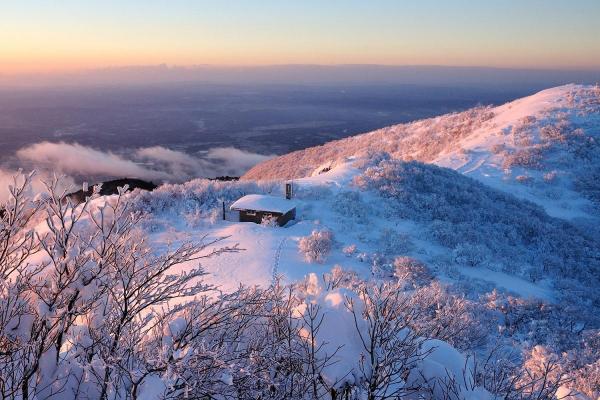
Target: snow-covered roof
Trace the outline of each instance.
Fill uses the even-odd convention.
[[[266,195],[254,194],[244,196],[233,203],[229,208],[233,210],[244,210],[267,211],[276,212],[284,214],[296,207],[296,203],[291,200],[288,200],[284,198]]]

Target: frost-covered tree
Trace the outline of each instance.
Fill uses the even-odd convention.
[[[314,230],[310,235],[301,238],[298,243],[299,252],[304,255],[306,261],[322,263],[330,252],[333,244],[333,232],[326,230]]]
[[[426,355],[420,350],[421,340],[409,327],[412,319],[418,318],[418,310],[409,306],[409,299],[401,293],[395,285],[385,284],[365,285],[358,290],[357,298],[347,296],[346,305],[354,317],[356,331],[360,338],[364,355],[359,362],[359,387],[369,400],[382,399],[397,399],[418,391],[419,387],[412,387],[406,384],[406,377]]]
[[[200,282],[194,283],[202,274],[201,268],[188,273],[173,273],[174,266],[234,249],[217,249],[202,255],[202,251],[215,243],[182,244],[160,256],[153,255],[140,233],[135,230],[137,215],[128,211],[124,187],[114,198],[98,199],[98,186],[84,203],[76,205],[60,189],[57,177],[46,184],[46,194],[33,202],[27,195],[32,176],[16,178],[9,201],[3,206],[0,257],[1,284],[0,313],[2,350],[0,354],[0,387],[3,397],[45,398],[59,394],[75,396],[82,391],[104,398],[112,397],[129,389],[131,380],[126,379],[128,374],[135,373],[140,343],[160,311],[160,307],[173,299],[194,295],[208,288]]]
[[[394,263],[394,274],[396,278],[415,286],[421,286],[430,282],[433,278],[429,268],[423,263],[413,258],[405,256],[395,258]]]

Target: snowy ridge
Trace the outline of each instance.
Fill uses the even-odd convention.
[[[422,161],[454,169],[490,185],[541,205],[552,215],[568,218],[597,216],[598,195],[589,185],[599,174],[600,146],[600,86],[565,85],[543,91],[498,107],[479,107],[467,111],[385,128],[372,132],[328,143],[324,145],[295,152],[261,163],[246,173],[242,179],[287,179],[305,177],[343,161],[346,157],[385,152],[398,159]]]

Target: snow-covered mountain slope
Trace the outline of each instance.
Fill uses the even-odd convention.
[[[178,185],[163,185],[154,191],[102,196],[98,194],[77,207],[58,194],[25,201],[19,189],[0,225],[0,247],[13,244],[0,271],[13,280],[0,286],[0,312],[14,322],[0,324],[0,337],[17,352],[22,348],[49,349],[36,357],[44,363],[34,375],[39,399],[63,390],[58,399],[78,398],[70,393],[101,393],[109,382],[115,397],[133,392],[145,400],[167,397],[281,398],[409,398],[473,400],[498,398],[597,399],[600,389],[600,230],[579,216],[597,216],[599,161],[597,145],[600,89],[566,85],[496,108],[483,108],[385,129],[299,152],[257,166],[240,182],[197,180]],[[267,180],[293,177],[296,218],[281,228],[267,219],[261,224],[243,222],[229,206],[248,194],[268,194],[284,200],[284,179]],[[3,372],[21,369],[20,359],[0,358],[0,381]],[[47,341],[35,333],[52,323],[56,332]],[[374,366],[394,377],[374,384]],[[23,275],[36,285],[18,285]]]
[[[562,279],[574,279],[594,285],[600,281],[600,241],[597,236],[561,219],[550,216],[539,206],[488,186],[448,169],[415,162],[407,162],[384,157],[346,161],[319,175],[295,180],[295,201],[299,203],[297,220],[285,228],[280,228],[237,222],[237,214],[228,211],[227,221],[222,220],[222,202],[228,205],[247,193],[267,193],[283,196],[283,181],[221,183],[199,180],[180,185],[163,186],[154,192],[138,194],[135,198],[136,207],[148,215],[147,228],[158,243],[194,238],[204,234],[214,237],[226,237],[225,245],[239,244],[244,252],[228,254],[206,262],[210,281],[225,289],[232,289],[241,283],[267,285],[279,273],[289,282],[300,280],[311,273],[325,274],[336,264],[354,271],[365,278],[380,273],[391,273],[393,258],[399,256],[413,256],[431,267],[440,278],[452,281],[454,277],[471,280],[488,289],[495,288],[527,298],[539,298],[552,302],[561,300]],[[306,262],[298,248],[298,241],[316,229],[333,232],[336,244],[325,263]]]
[[[238,182],[192,181],[182,185],[166,185],[151,193],[132,194],[133,208],[147,215],[143,226],[157,249],[167,243],[205,237],[224,237],[220,245],[238,245],[242,250],[203,260],[207,281],[228,293],[242,284],[266,287],[280,277],[284,283],[299,285],[315,295],[330,299],[324,277],[339,276],[347,286],[355,279],[373,283],[396,281],[418,304],[427,303],[419,322],[444,332],[460,329],[460,333],[439,337],[457,349],[482,354],[494,347],[516,352],[516,364],[523,367],[533,359],[560,360],[561,370],[576,382],[570,386],[594,399],[600,340],[600,233],[593,223],[598,217],[600,162],[600,87],[570,85],[552,89],[497,107],[484,107],[409,124],[399,125],[282,156],[257,165]],[[284,181],[293,178],[297,218],[284,227],[238,222],[237,214],[230,212],[222,219],[222,202],[227,206],[246,194],[267,194],[283,197]],[[179,266],[181,272],[193,269],[194,263]],[[515,355],[493,355],[494,360],[505,360]]]
[[[461,330],[447,336],[438,337],[461,351],[474,351],[481,356],[494,347],[515,353],[518,366],[532,358],[555,359],[561,354],[561,366],[580,382],[572,387],[593,393],[591,371],[580,362],[599,364],[595,335],[600,335],[600,296],[597,289],[600,284],[600,239],[597,233],[571,221],[551,216],[538,205],[487,185],[451,169],[413,161],[407,162],[379,153],[361,157],[353,157],[326,167],[327,171],[294,180],[297,218],[283,227],[240,222],[236,213],[230,212],[222,219],[222,201],[227,206],[246,194],[259,193],[283,197],[284,180],[224,182],[198,180],[179,185],[165,185],[152,192],[132,195],[133,208],[147,215],[143,226],[157,249],[164,245],[205,237],[224,237],[218,246],[238,245],[242,250],[202,261],[207,281],[227,293],[243,285],[266,287],[280,277],[284,283],[299,285],[314,295],[332,301],[323,277],[339,276],[349,286],[354,278],[377,284],[381,282],[399,282],[415,301],[427,304],[419,321],[435,331]],[[352,350],[343,333],[326,340]],[[322,257],[315,257],[305,250],[311,239],[322,252]],[[192,270],[197,263],[191,262],[178,267],[181,272]],[[329,318],[341,318],[342,314],[329,310]],[[508,354],[492,356],[504,361]]]
[[[305,177],[324,171],[352,156],[372,155],[383,151],[398,159],[420,161],[454,169],[494,187],[539,204],[551,215],[569,219],[597,217],[600,198],[596,183],[600,176],[600,86],[567,85],[546,90],[498,107],[478,107],[467,111],[390,127],[291,153],[259,164],[246,173],[242,179],[249,180],[274,179],[287,179]]]

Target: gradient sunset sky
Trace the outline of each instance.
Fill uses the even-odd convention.
[[[469,66],[600,69],[600,0],[594,0],[449,0],[443,1],[359,0],[253,0],[202,1],[198,0],[51,0],[2,1],[0,5],[0,73],[10,74],[72,70],[113,66],[166,64],[173,65],[215,64],[220,65],[319,64],[452,65]]]

